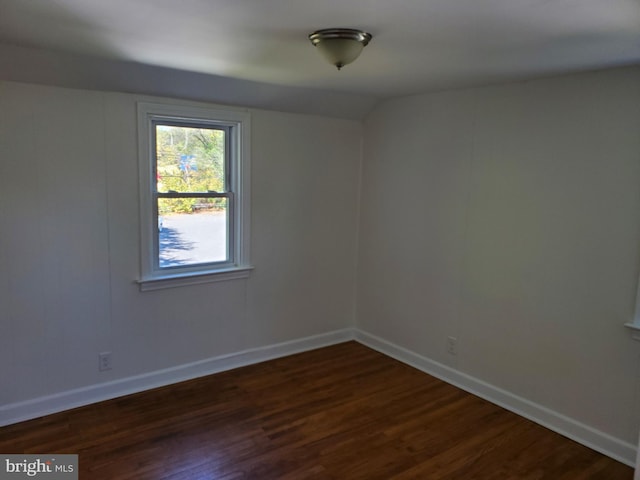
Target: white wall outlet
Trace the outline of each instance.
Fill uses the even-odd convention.
[[[447,339],[447,352],[451,355],[457,355],[458,350],[457,345],[457,338],[455,337],[449,336]]]
[[[99,371],[104,371],[111,370],[112,368],[112,352],[101,352],[103,353],[99,353]]]

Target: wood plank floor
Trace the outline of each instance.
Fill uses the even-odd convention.
[[[289,480],[306,479],[468,479],[527,480],[632,479],[632,469],[522,418],[352,341],[64,412],[0,429],[0,453],[78,453],[81,480],[171,479],[176,480],[225,479]]]

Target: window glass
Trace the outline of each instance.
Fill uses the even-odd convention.
[[[229,218],[226,198],[214,198],[165,199],[159,199],[158,232],[159,267],[164,268],[220,262],[227,262],[229,258],[229,247],[228,228]],[[186,200],[190,201],[185,208]]]
[[[157,174],[157,192],[173,191],[178,192],[205,192],[209,191],[222,192],[227,190],[225,179],[226,161],[225,134],[224,129],[208,128],[198,128],[186,126],[156,124],[155,133],[156,164]]]

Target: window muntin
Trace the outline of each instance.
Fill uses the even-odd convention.
[[[138,103],[138,114],[140,150],[142,270],[140,282],[142,289],[165,288],[148,283],[170,279],[198,276],[209,277],[180,283],[198,283],[229,278],[240,278],[250,270],[249,255],[249,116],[244,112],[214,110],[168,105]],[[174,282],[166,282],[168,286],[175,286]]]

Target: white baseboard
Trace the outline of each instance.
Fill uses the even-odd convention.
[[[355,330],[355,340],[371,348],[431,375],[519,415],[627,465],[634,467],[636,458],[636,446],[599,431],[561,414],[463,373],[361,330]]]
[[[0,406],[0,426],[7,425],[122,396],[224,371],[297,353],[343,342],[354,339],[354,329],[349,328],[271,345],[250,349],[230,354],[214,357],[191,363],[109,382],[71,390],[16,403]]]
[[[367,346],[524,417],[595,450],[630,466],[635,466],[636,456],[636,446],[613,437],[549,409],[463,373],[361,330],[348,328],[327,333],[228,354],[153,372],[37,398],[0,407],[0,426],[7,425],[122,396],[285,356],[351,340],[355,340]]]

